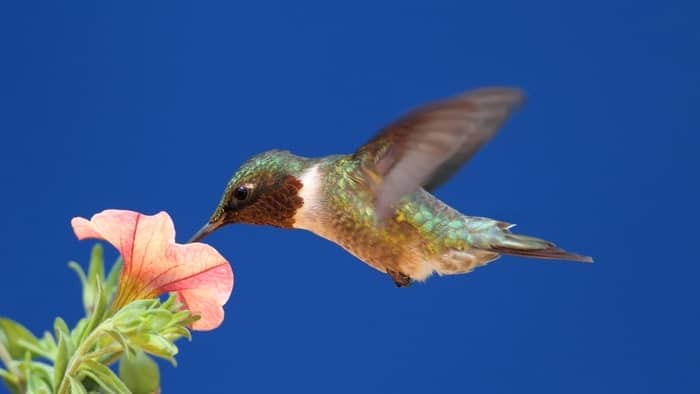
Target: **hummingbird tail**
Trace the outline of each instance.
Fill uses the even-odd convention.
[[[568,252],[558,247],[554,244],[548,241],[528,236],[513,234],[506,231],[498,242],[490,244],[488,250],[502,254],[542,259],[565,260],[590,263],[593,262],[592,257],[580,255]]]

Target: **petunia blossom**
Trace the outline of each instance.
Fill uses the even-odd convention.
[[[228,300],[233,288],[233,274],[230,264],[215,248],[203,243],[179,244],[175,243],[175,229],[170,217],[165,211],[154,215],[145,215],[137,212],[125,210],[106,210],[93,216],[90,220],[79,217],[72,218],[71,224],[76,235],[80,240],[91,238],[105,240],[114,246],[121,254],[124,264],[120,274],[113,308],[117,309],[137,299],[153,298],[168,292],[176,292],[179,300],[192,313],[201,317],[190,328],[197,330],[212,330],[222,323],[224,315],[223,306]]]

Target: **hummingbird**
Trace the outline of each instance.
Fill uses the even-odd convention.
[[[227,184],[219,203],[207,222],[189,241],[196,242],[218,229],[230,224],[243,223],[306,230],[335,243],[363,262],[390,277],[396,286],[404,287],[416,281],[423,281],[433,274],[448,275],[468,273],[504,255],[544,259],[592,262],[591,257],[570,253],[545,240],[511,232],[513,224],[484,217],[463,215],[430,193],[453,175],[488,141],[493,137],[515,110],[522,106],[525,96],[519,88],[493,87],[473,90],[416,108],[389,124],[353,153],[314,158],[301,157],[284,150],[271,150],[252,157],[237,170]]]

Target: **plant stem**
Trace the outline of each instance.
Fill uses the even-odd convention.
[[[25,378],[22,372],[14,365],[13,360],[9,352],[1,340],[0,342],[0,359],[7,368],[8,371],[13,375],[17,377],[20,388],[22,392],[26,391],[26,385]]]
[[[112,354],[117,352],[121,353],[121,347],[119,346],[113,346],[109,345],[111,346],[103,347],[100,349],[87,354],[86,356],[90,358],[93,358],[98,359],[104,356],[108,355],[112,355]]]
[[[22,377],[21,371],[18,370],[14,364],[11,356],[9,352],[6,348],[4,344],[0,340],[0,359],[7,368],[12,374],[20,378]]]
[[[109,366],[118,360],[122,356],[123,352],[123,350],[121,350],[119,351],[114,353],[108,358],[100,361],[104,364],[104,365]]]
[[[104,330],[110,328],[112,323],[111,318],[99,324],[84,340],[78,347],[70,359],[67,365],[66,371],[56,392],[59,394],[65,394],[70,393],[70,385],[68,376],[73,376],[77,371],[83,358],[89,351],[94,344],[100,337],[103,333]]]

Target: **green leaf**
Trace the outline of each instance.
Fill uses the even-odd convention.
[[[190,311],[188,310],[184,310],[182,311],[174,311],[174,315],[173,316],[175,320],[180,321],[184,321],[191,318],[192,316]]]
[[[140,299],[132,302],[121,308],[118,312],[121,315],[126,315],[131,313],[135,313],[136,315],[140,315],[141,313],[150,309],[154,306],[158,305],[159,301],[156,299]]]
[[[96,244],[92,250],[87,276],[87,281],[83,291],[83,301],[86,313],[86,316],[91,316],[96,308],[96,304],[99,302],[98,285],[101,286],[103,283],[104,273],[103,250],[102,246],[100,244]]]
[[[130,392],[128,387],[107,367],[102,364],[90,359],[86,359],[81,363],[80,374],[91,377],[96,382],[105,390],[110,393],[121,394]]]
[[[0,377],[5,385],[10,391],[13,394],[20,394],[23,392],[21,383],[18,377],[1,368],[0,369]]]
[[[41,349],[41,345],[38,339],[28,330],[20,324],[10,319],[4,318],[0,318],[0,340],[13,359],[22,359],[27,351],[35,353],[32,349],[36,350]],[[25,346],[29,345],[31,349],[30,350]]]
[[[88,393],[82,383],[78,381],[74,378],[70,376],[66,377],[68,378],[70,385],[71,394],[86,394]]]
[[[17,366],[21,373],[22,379],[26,387],[26,393],[42,393],[51,394],[51,382],[46,380],[48,377],[45,370],[40,368],[36,368],[30,357],[30,353],[25,353],[25,357]]]
[[[101,394],[102,392],[99,385],[95,380],[88,376],[85,376],[80,379],[75,379],[81,382],[87,392],[91,394]]]
[[[130,358],[122,357],[119,364],[119,376],[130,390],[134,393],[152,393],[160,391],[160,381],[159,368],[157,364],[153,359],[143,352],[139,351],[135,356]]]
[[[191,324],[201,319],[201,316],[197,315],[191,315],[191,316],[184,320],[179,323],[182,325],[187,326],[191,326]]]
[[[124,334],[138,330],[143,323],[143,318],[153,307],[158,305],[158,300],[150,299],[142,299],[130,303],[122,308],[113,315],[112,319],[114,326],[118,328]]]
[[[37,355],[47,359],[52,360],[53,358],[53,350],[49,348],[45,347],[38,347],[33,343],[27,341],[23,339],[19,339],[18,342],[19,345],[29,351],[34,355]],[[44,346],[42,342],[39,342],[40,346]]]
[[[185,326],[189,325],[200,319],[200,316],[191,314],[190,311],[186,310],[184,311],[176,312],[173,317],[173,320],[179,324]]]
[[[42,337],[39,341],[42,348],[46,350],[50,355],[54,354],[57,348],[57,344],[53,336],[49,331],[45,331],[43,336]],[[50,359],[53,359],[53,356],[51,356]]]
[[[84,289],[87,283],[87,277],[84,271],[81,266],[77,262],[73,261],[68,262],[68,267],[76,273],[79,278],[80,281],[83,288]]]
[[[52,374],[53,370],[45,364],[36,362],[31,362],[26,368],[31,372],[27,374],[28,392],[33,393],[45,393],[50,394],[52,391]]]
[[[173,319],[173,315],[170,311],[162,309],[155,309],[150,311],[149,311],[147,315],[145,316],[144,329],[155,331],[159,331],[164,328],[170,325]]]
[[[52,390],[50,386],[44,380],[40,379],[30,379],[28,383],[27,393],[44,394],[51,394]]]
[[[162,307],[171,311],[179,311],[181,308],[181,304],[178,302],[176,293],[172,292],[171,292],[166,300],[162,303]]]
[[[67,337],[71,337],[71,333],[69,328],[65,322],[61,317],[56,317],[54,321],[54,334],[56,338],[59,338],[61,333]]]
[[[104,283],[104,289],[105,297],[110,301],[113,297],[114,293],[116,289],[118,279],[123,263],[121,256],[115,261]]]
[[[60,339],[60,335],[64,335],[67,348],[67,354],[72,355],[75,349],[76,344],[72,341],[72,337],[71,332],[63,319],[57,316],[54,321],[54,331],[56,338]]]
[[[58,347],[54,363],[54,372],[53,377],[54,387],[59,387],[63,378],[65,374],[68,362],[72,354],[69,351],[69,346],[68,342],[70,340],[63,332],[59,330],[58,335],[59,340]]]
[[[125,353],[125,357],[130,357],[135,356],[136,351],[131,345],[126,338],[122,333],[115,329],[112,329],[105,331],[120,344]]]
[[[103,249],[101,244],[97,243],[93,248],[91,252],[91,257],[88,272],[88,282],[93,281],[97,282],[97,281],[101,282],[104,277]]]
[[[11,374],[6,370],[2,368],[0,368],[0,377],[5,378],[14,378],[14,375]]]
[[[53,379],[53,372],[54,370],[52,365],[47,364],[43,362],[33,361],[30,366],[31,370],[36,374],[44,379],[48,382],[51,383]]]
[[[121,333],[126,334],[132,333],[139,330],[140,325],[142,320],[137,312],[133,312],[133,316],[123,316],[119,319],[113,319],[113,324]]]
[[[174,364],[175,362],[173,358],[178,353],[178,347],[160,335],[149,333],[138,333],[128,337],[134,346],[154,355],[168,360]]]
[[[94,309],[92,314],[89,319],[81,336],[79,341],[76,343],[82,343],[86,336],[90,334],[103,320],[107,306],[107,302],[102,286],[102,281],[95,282],[95,302]]]
[[[183,337],[189,341],[193,340],[190,332],[185,326],[181,325],[177,325],[167,328],[164,332],[160,333],[167,339],[171,341],[174,341]]]
[[[81,318],[78,322],[74,328],[71,332],[70,337],[72,344],[79,345],[83,339],[89,332],[87,329],[88,320],[85,318]]]

